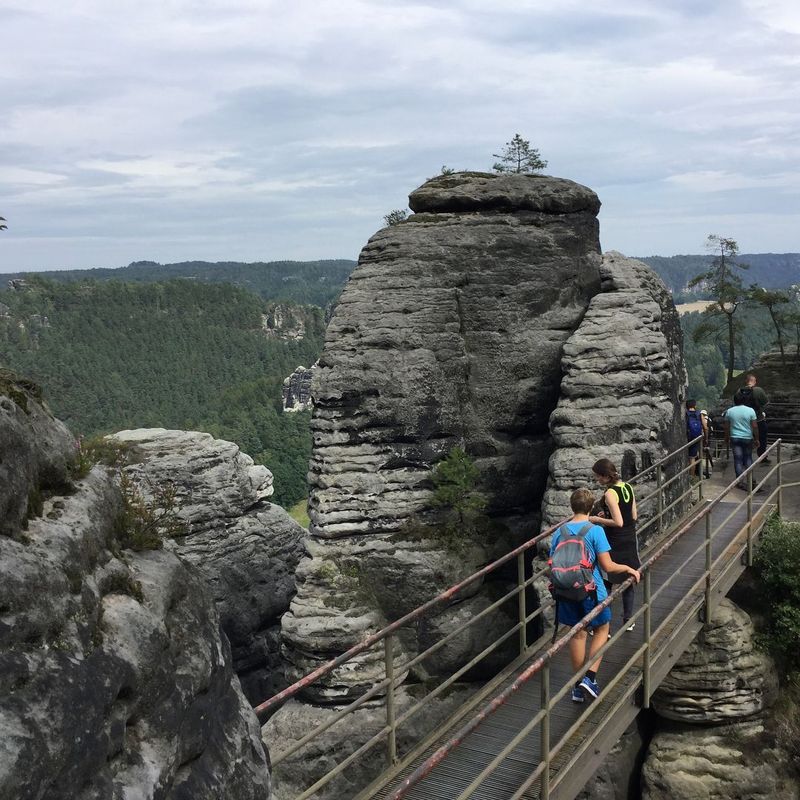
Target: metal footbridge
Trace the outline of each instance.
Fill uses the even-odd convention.
[[[317,681],[330,681],[354,659],[370,652],[384,659],[383,677],[348,704],[331,710],[326,719],[297,742],[268,742],[278,790],[283,769],[290,773],[292,761],[318,758],[321,739],[335,737],[335,725],[346,716],[380,707],[383,724],[363,727],[363,742],[350,742],[338,765],[320,770],[313,783],[296,794],[296,799],[323,798],[446,800],[518,800],[525,798],[572,800],[601,765],[615,742],[643,707],[648,709],[654,691],[748,565],[752,564],[755,544],[770,513],[782,511],[783,493],[799,486],[786,480],[788,465],[778,440],[741,478],[747,489],[738,488],[735,480],[711,497],[706,482],[691,482],[686,445],[631,479],[639,490],[640,532],[649,529],[650,548],[643,554],[642,581],[636,589],[635,630],[618,629],[603,647],[599,698],[580,705],[570,701],[571,688],[587,667],[573,674],[568,654],[569,644],[606,605],[611,605],[618,625],[620,594],[633,580],[621,584],[604,603],[571,629],[562,628],[560,637],[552,642],[552,600],[529,609],[527,587],[544,585],[546,562],[531,559],[539,543],[559,526],[554,526],[373,635],[256,708],[262,721]],[[510,589],[467,623],[472,626],[500,607],[514,606],[516,620],[466,663],[435,686],[425,685],[422,696],[401,706],[397,698],[410,672],[463,631],[452,631],[423,652],[398,660],[398,634],[448,607],[500,569],[515,565],[518,579]],[[492,655],[512,647],[517,651],[505,668],[477,691],[444,722],[436,722],[419,741],[409,743],[408,726],[423,727],[433,702],[464,682],[464,676]],[[375,763],[382,749],[385,764],[373,768],[371,783],[354,788],[349,778],[354,764]],[[546,630],[536,641],[527,641],[530,630]],[[756,467],[762,480],[755,485]],[[764,472],[767,457],[773,464]]]

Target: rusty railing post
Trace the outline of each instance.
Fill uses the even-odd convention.
[[[540,750],[543,767],[541,778],[540,800],[549,800],[550,794],[550,664],[548,660],[543,666],[541,674],[541,708],[545,710],[541,725],[541,732],[540,736],[541,746]]]
[[[776,449],[777,469],[776,473],[777,477],[777,485],[778,489],[777,494],[777,512],[778,516],[782,516],[782,484],[781,439],[778,439]]]
[[[663,530],[663,512],[664,508],[663,485],[663,468],[661,464],[659,464],[656,471],[657,501],[658,530],[659,536]]]
[[[519,643],[520,653],[524,653],[527,648],[527,613],[525,595],[525,577],[524,552],[517,555],[517,572],[519,592],[518,595],[518,605],[520,629],[519,634]]]
[[[387,765],[391,767],[397,761],[396,744],[395,711],[394,678],[393,636],[389,635],[384,638],[385,675],[387,682],[385,699],[386,703],[386,721],[389,729],[387,739],[386,755]]]
[[[644,573],[644,633],[645,645],[643,671],[643,708],[650,709],[651,685],[651,662],[652,652],[651,629],[651,592],[650,571],[648,568]]]
[[[753,505],[753,496],[754,486],[753,479],[754,473],[752,469],[748,474],[747,491],[748,489],[747,506],[747,527],[746,564],[749,568],[753,563],[753,543],[752,539]]]
[[[712,558],[711,535],[711,514],[710,512],[705,515],[705,569],[706,573],[705,582],[705,608],[704,621],[706,625],[710,624],[712,611],[711,606],[711,595],[712,579],[711,572]]]

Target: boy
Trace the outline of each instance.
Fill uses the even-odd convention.
[[[608,596],[599,568],[608,573],[623,573],[633,576],[637,584],[640,578],[639,571],[629,566],[615,563],[610,556],[610,547],[602,527],[592,524],[583,537],[592,565],[595,594],[589,595],[580,602],[558,599],[556,625],[563,624],[572,627]],[[593,659],[594,655],[607,642],[612,609],[606,608],[590,624],[594,634],[589,650],[590,668],[582,679],[575,684],[572,691],[572,702],[583,703],[587,694],[595,698],[599,695],[600,688],[595,680],[602,658]],[[593,493],[588,488],[580,488],[571,493],[570,502],[573,513],[572,519],[560,527],[553,536],[550,552],[551,560],[561,538],[563,529],[567,528],[572,533],[577,533],[586,526],[594,501]],[[587,632],[584,628],[568,643],[573,672],[577,672],[585,662]]]

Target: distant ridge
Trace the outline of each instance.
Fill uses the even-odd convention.
[[[356,264],[353,260],[339,259],[311,261],[221,262],[191,261],[167,264],[150,261],[138,261],[121,268],[101,268],[0,274],[1,288],[5,288],[6,281],[21,278],[30,279],[36,277],[62,283],[111,280],[133,283],[151,283],[183,278],[206,283],[226,283],[250,290],[266,299],[318,305],[323,307],[335,300]]]

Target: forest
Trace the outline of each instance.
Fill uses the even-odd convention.
[[[305,497],[306,470],[310,451],[309,412],[284,414],[280,406],[283,379],[299,365],[310,366],[321,352],[324,332],[324,312],[317,305],[295,308],[293,317],[303,317],[306,333],[304,339],[285,341],[264,329],[273,307],[254,293],[224,284],[203,284],[182,280],[145,284],[109,282],[60,284],[32,277],[24,290],[0,292],[0,364],[41,384],[51,409],[77,435],[93,436],[126,428],[155,427],[202,430],[235,442],[257,462],[266,464],[275,475],[275,501],[288,506]]]

